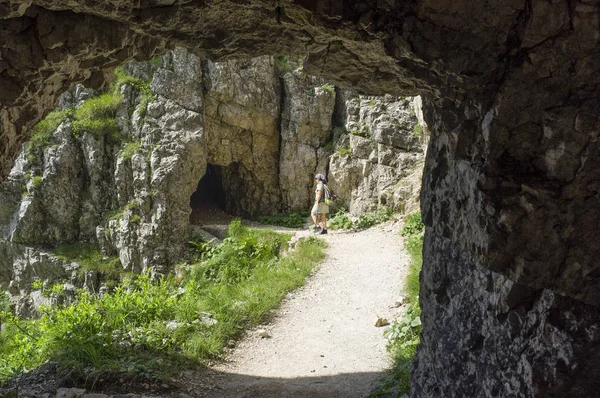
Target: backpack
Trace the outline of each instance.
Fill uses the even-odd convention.
[[[324,192],[325,198],[324,203],[328,205],[332,204],[334,200],[338,199],[337,195],[329,188],[327,184],[323,184],[324,186]]]

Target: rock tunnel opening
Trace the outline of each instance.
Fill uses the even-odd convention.
[[[192,212],[190,219],[192,224],[200,224],[212,215],[225,213],[226,209],[225,192],[223,186],[223,172],[222,167],[208,163],[205,173],[199,181],[196,189],[190,198],[190,205]]]

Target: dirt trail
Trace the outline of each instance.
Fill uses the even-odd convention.
[[[400,295],[401,285],[407,271],[408,257],[403,249],[401,239],[389,225],[355,233],[334,232],[324,237],[328,244],[327,257],[317,272],[309,278],[306,285],[288,296],[284,301],[269,324],[248,332],[227,357],[226,362],[204,372],[188,371],[181,380],[186,386],[188,396],[213,398],[220,397],[243,398],[254,397],[365,397],[389,366],[382,329],[374,326],[376,315],[393,319],[400,310],[392,307]],[[257,329],[265,329],[271,337],[263,338],[257,333]]]

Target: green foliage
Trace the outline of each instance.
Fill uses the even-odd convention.
[[[123,217],[124,213],[130,211],[133,213],[140,207],[140,203],[136,200],[134,199],[127,203],[126,205],[119,209],[114,210],[110,212],[106,215],[106,219],[107,221],[114,220],[119,220]]]
[[[273,216],[262,216],[258,217],[258,221],[263,224],[273,225],[292,228],[300,228],[304,226],[306,219],[310,215],[308,211],[304,212],[298,212],[289,214],[281,213],[277,214]]]
[[[71,108],[67,108],[63,109],[57,110],[51,112],[41,121],[33,129],[29,143],[27,154],[28,161],[35,163],[39,155],[39,151],[45,149],[51,145],[53,134],[62,122],[73,116],[74,110]]]
[[[97,377],[109,373],[127,374],[134,377],[151,379],[166,378],[188,366],[219,356],[224,346],[232,339],[238,336],[244,327],[255,325],[292,289],[301,285],[314,268],[324,257],[323,242],[313,237],[300,241],[294,251],[284,257],[280,255],[291,236],[261,230],[250,230],[234,220],[229,229],[229,236],[214,252],[198,263],[191,265],[191,278],[178,282],[172,277],[152,279],[149,274],[123,279],[111,294],[97,295],[82,291],[78,293],[74,303],[61,307],[44,308],[40,320],[22,321],[6,310],[0,314],[0,320],[5,326],[0,333],[0,383],[27,369],[32,369],[49,360],[56,360],[62,368],[72,369],[74,376]]]
[[[160,66],[162,61],[162,57],[160,56],[158,56],[153,58],[149,61],[151,65],[156,66]]]
[[[119,67],[114,71],[113,93],[118,94],[120,93],[118,91],[122,85],[126,84],[131,86],[142,95],[138,106],[140,119],[144,120],[147,111],[147,107],[150,102],[156,98],[156,94],[150,89],[150,81],[127,74],[123,68]],[[160,57],[156,57],[158,63],[160,65]]]
[[[327,83],[320,87],[324,90],[323,91],[329,94],[331,94],[335,93],[335,86],[331,84]]]
[[[275,56],[274,59],[276,68],[280,76],[286,75],[285,74],[293,71],[301,66],[299,61],[290,56]]]
[[[316,94],[315,93],[315,88],[313,87],[311,88],[306,91],[306,95],[311,98],[314,98]]]
[[[387,221],[390,219],[392,213],[391,209],[385,207],[381,207],[374,212],[367,213],[359,217],[354,223],[353,227],[357,229],[364,229],[369,228],[374,225]]]
[[[370,100],[368,103],[369,106],[372,107],[376,105],[374,104],[376,104],[374,100]]]
[[[130,218],[130,222],[133,224],[140,224],[142,221],[141,216],[136,214],[135,214]]]
[[[141,142],[139,141],[134,141],[132,142],[128,142],[124,144],[122,149],[121,156],[126,160],[130,160],[135,153],[141,150]]]
[[[331,219],[328,223],[328,227],[333,230],[338,229],[365,229],[386,221],[390,219],[392,212],[390,208],[382,207],[375,211],[367,213],[354,220],[351,219],[349,214],[343,209],[333,214]]]
[[[105,258],[94,244],[82,242],[74,242],[72,243],[63,243],[57,246],[53,252],[58,258],[64,261],[72,261],[76,262],[81,266],[82,270],[90,270],[100,271],[108,275],[114,275],[115,273],[119,273],[119,261],[117,257]]]
[[[328,222],[328,228],[332,230],[343,229],[351,229],[353,226],[353,222],[350,218],[348,214],[344,212],[334,214]]]
[[[224,239],[218,250],[213,251],[210,256],[205,256],[205,261],[201,266],[195,267],[192,271],[192,275],[196,281],[210,281],[220,283],[238,283],[248,278],[256,267],[277,258],[281,249],[292,236],[288,234],[278,234],[268,230],[253,231],[242,225],[240,220],[231,221],[228,231],[228,237]]]
[[[409,273],[405,281],[405,290],[409,305],[402,318],[394,322],[385,334],[388,340],[387,350],[391,353],[394,365],[392,369],[384,379],[381,385],[372,393],[370,397],[400,397],[410,392],[410,367],[413,359],[416,354],[416,349],[420,341],[420,335],[422,328],[420,318],[421,312],[418,301],[419,289],[419,276],[422,265],[422,255],[424,227],[419,211],[405,216],[405,224],[400,234],[404,237],[405,245],[411,257],[411,262],[409,266]]]
[[[40,290],[44,288],[44,284],[41,278],[35,278],[31,283],[31,288],[35,290]]]
[[[100,139],[102,136],[106,136],[109,142],[115,143],[120,140],[120,128],[116,120],[116,113],[122,100],[120,94],[116,93],[106,93],[96,97],[89,99],[76,109],[74,115],[75,119],[72,124],[73,132],[76,137],[80,136],[83,132],[87,132],[93,135],[96,139]]]
[[[352,154],[352,149],[347,147],[340,147],[342,148],[338,148],[337,153],[338,155],[343,156],[348,156]]]
[[[370,129],[368,125],[363,125],[360,130],[354,129],[350,131],[351,134],[365,138],[370,138]]]
[[[40,176],[34,176],[32,180],[32,185],[34,189],[38,189],[42,185],[43,181],[43,178]]]
[[[423,137],[423,129],[420,123],[419,122],[415,122],[413,126],[413,136],[420,139]]]
[[[406,216],[404,220],[404,225],[401,231],[401,235],[405,237],[411,237],[409,236],[420,234],[424,229],[424,225],[422,221],[421,213],[418,210],[417,212],[411,213]]]

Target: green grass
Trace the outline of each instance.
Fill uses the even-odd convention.
[[[124,279],[111,293],[100,296],[81,291],[78,295],[75,303],[61,307],[44,308],[40,319],[31,321],[20,320],[6,310],[0,316],[0,320],[5,326],[0,335],[0,383],[27,369],[32,369],[50,360],[57,360],[60,366],[90,380],[105,375],[168,380],[169,376],[193,364],[199,364],[220,356],[224,348],[246,328],[262,321],[290,290],[299,287],[324,257],[324,242],[313,237],[301,240],[293,251],[283,255],[291,235],[281,235],[268,230],[249,230],[236,220],[231,223],[227,238],[199,262],[181,267],[189,271],[182,281],[170,276],[153,280],[148,274]]]
[[[40,176],[34,176],[32,180],[32,185],[34,189],[36,189],[40,188],[43,182],[43,178]]]
[[[407,295],[408,307],[402,318],[394,322],[385,334],[388,340],[388,351],[392,355],[393,367],[377,389],[370,394],[371,398],[390,397],[399,397],[410,393],[410,368],[418,346],[422,329],[420,318],[421,311],[419,307],[418,297],[419,293],[419,276],[422,265],[422,257],[424,226],[422,222],[420,211],[407,215],[401,234],[404,238],[405,246],[411,258],[411,262],[409,266],[409,273],[404,283],[404,291]]]
[[[276,69],[280,76],[282,76],[286,74],[293,71],[301,66],[301,63],[297,60],[290,56],[275,56],[274,58]]]
[[[134,199],[129,202],[124,206],[121,208],[112,211],[106,214],[105,219],[106,223],[107,222],[111,220],[119,220],[123,217],[124,213],[128,211],[135,212],[140,206],[140,202],[139,204],[138,200]]]
[[[73,132],[76,137],[80,136],[82,133],[87,132],[93,135],[97,139],[105,135],[111,142],[117,142],[120,138],[120,128],[116,120],[116,113],[121,103],[122,99],[119,93],[115,92],[109,92],[99,96],[89,99],[74,111],[74,120],[72,124]]]
[[[337,153],[338,155],[343,156],[348,156],[352,154],[353,152],[351,148],[345,147],[340,147],[342,148],[338,148]]]
[[[119,272],[119,261],[117,257],[105,258],[99,251],[97,246],[91,243],[79,242],[75,242],[71,243],[63,243],[57,246],[53,252],[58,258],[64,261],[72,261],[76,262],[80,265],[82,270],[89,271],[100,271],[108,275],[113,275]]]
[[[310,215],[308,211],[304,212],[298,212],[289,214],[281,213],[277,214],[273,216],[259,216],[258,221],[263,224],[273,225],[292,228],[299,228],[303,227],[306,221],[306,218]]]
[[[32,132],[27,152],[28,161],[35,163],[39,155],[39,151],[45,149],[50,146],[52,142],[53,134],[62,122],[73,116],[74,110],[71,108],[64,108],[66,109],[56,110],[51,112],[41,121],[37,123]]]
[[[128,142],[124,144],[122,149],[121,156],[126,160],[130,160],[135,153],[141,150],[141,142],[139,141],[134,141],[132,142]]]

